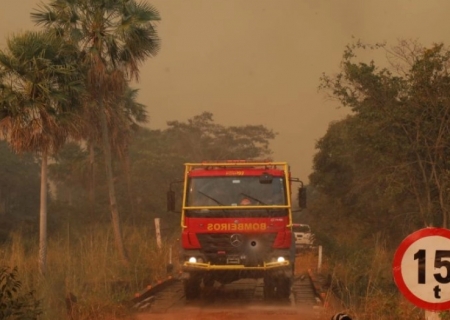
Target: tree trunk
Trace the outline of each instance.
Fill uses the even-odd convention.
[[[132,189],[131,172],[131,168],[130,161],[129,152],[128,148],[125,152],[124,159],[124,169],[126,177],[127,185],[127,189],[128,197],[130,205],[130,209],[132,218],[133,226],[135,225],[136,216],[134,200]]]
[[[95,210],[95,182],[96,184],[95,177],[95,154],[94,145],[92,141],[90,141],[88,146],[89,150],[89,196],[88,194],[89,199],[89,203],[90,213],[92,221],[94,220],[95,214],[94,216]]]
[[[115,243],[120,257],[125,264],[128,264],[128,260],[123,243],[122,235],[121,231],[119,215],[116,198],[115,191],[114,182],[113,184],[112,164],[111,149],[105,111],[103,107],[102,103],[100,103],[100,117],[102,134],[103,150],[104,152],[106,175],[109,193],[111,214],[112,221],[115,239]]]
[[[39,259],[38,263],[39,267],[39,271],[41,275],[45,275],[46,269],[47,243],[47,153],[45,150],[42,154],[41,167],[41,175],[40,198],[40,228],[39,251]]]

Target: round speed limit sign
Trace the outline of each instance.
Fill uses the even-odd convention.
[[[450,230],[441,228],[426,228],[417,231],[411,234],[404,239],[398,248],[395,254],[393,264],[393,271],[395,283],[406,298],[415,305],[426,310],[435,311],[450,310]]]

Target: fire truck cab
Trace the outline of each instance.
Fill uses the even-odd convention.
[[[300,183],[298,190],[299,208],[305,207],[305,189],[300,180],[291,178],[288,164],[283,162],[236,160],[193,163],[186,163],[183,184],[183,192],[181,210],[181,218],[180,259],[186,299],[194,299],[199,297],[202,287],[212,287],[215,282],[226,284],[244,278],[264,278],[264,298],[289,298],[295,263],[295,241],[292,229],[292,207],[291,194],[292,182]],[[175,211],[175,191],[168,190],[168,210]]]

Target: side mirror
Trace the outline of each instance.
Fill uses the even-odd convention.
[[[170,212],[175,212],[176,200],[176,196],[175,191],[172,190],[174,184],[177,183],[182,183],[185,181],[183,180],[176,180],[178,181],[174,181],[170,182],[169,188],[169,192],[168,190],[166,195],[167,205],[167,211]]]
[[[306,209],[307,207],[307,191],[306,187],[302,186],[298,188],[298,203],[300,208],[302,209]]]
[[[167,211],[172,212],[175,210],[175,192],[173,190],[169,190],[167,193]]]

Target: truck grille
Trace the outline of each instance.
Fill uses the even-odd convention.
[[[204,253],[210,262],[216,264],[230,264],[230,261],[238,261],[239,264],[244,264],[250,266],[262,265],[263,261],[267,261],[267,257],[272,251],[272,247],[277,234],[276,233],[254,234],[223,233],[219,234],[196,234],[201,245],[201,252]]]

